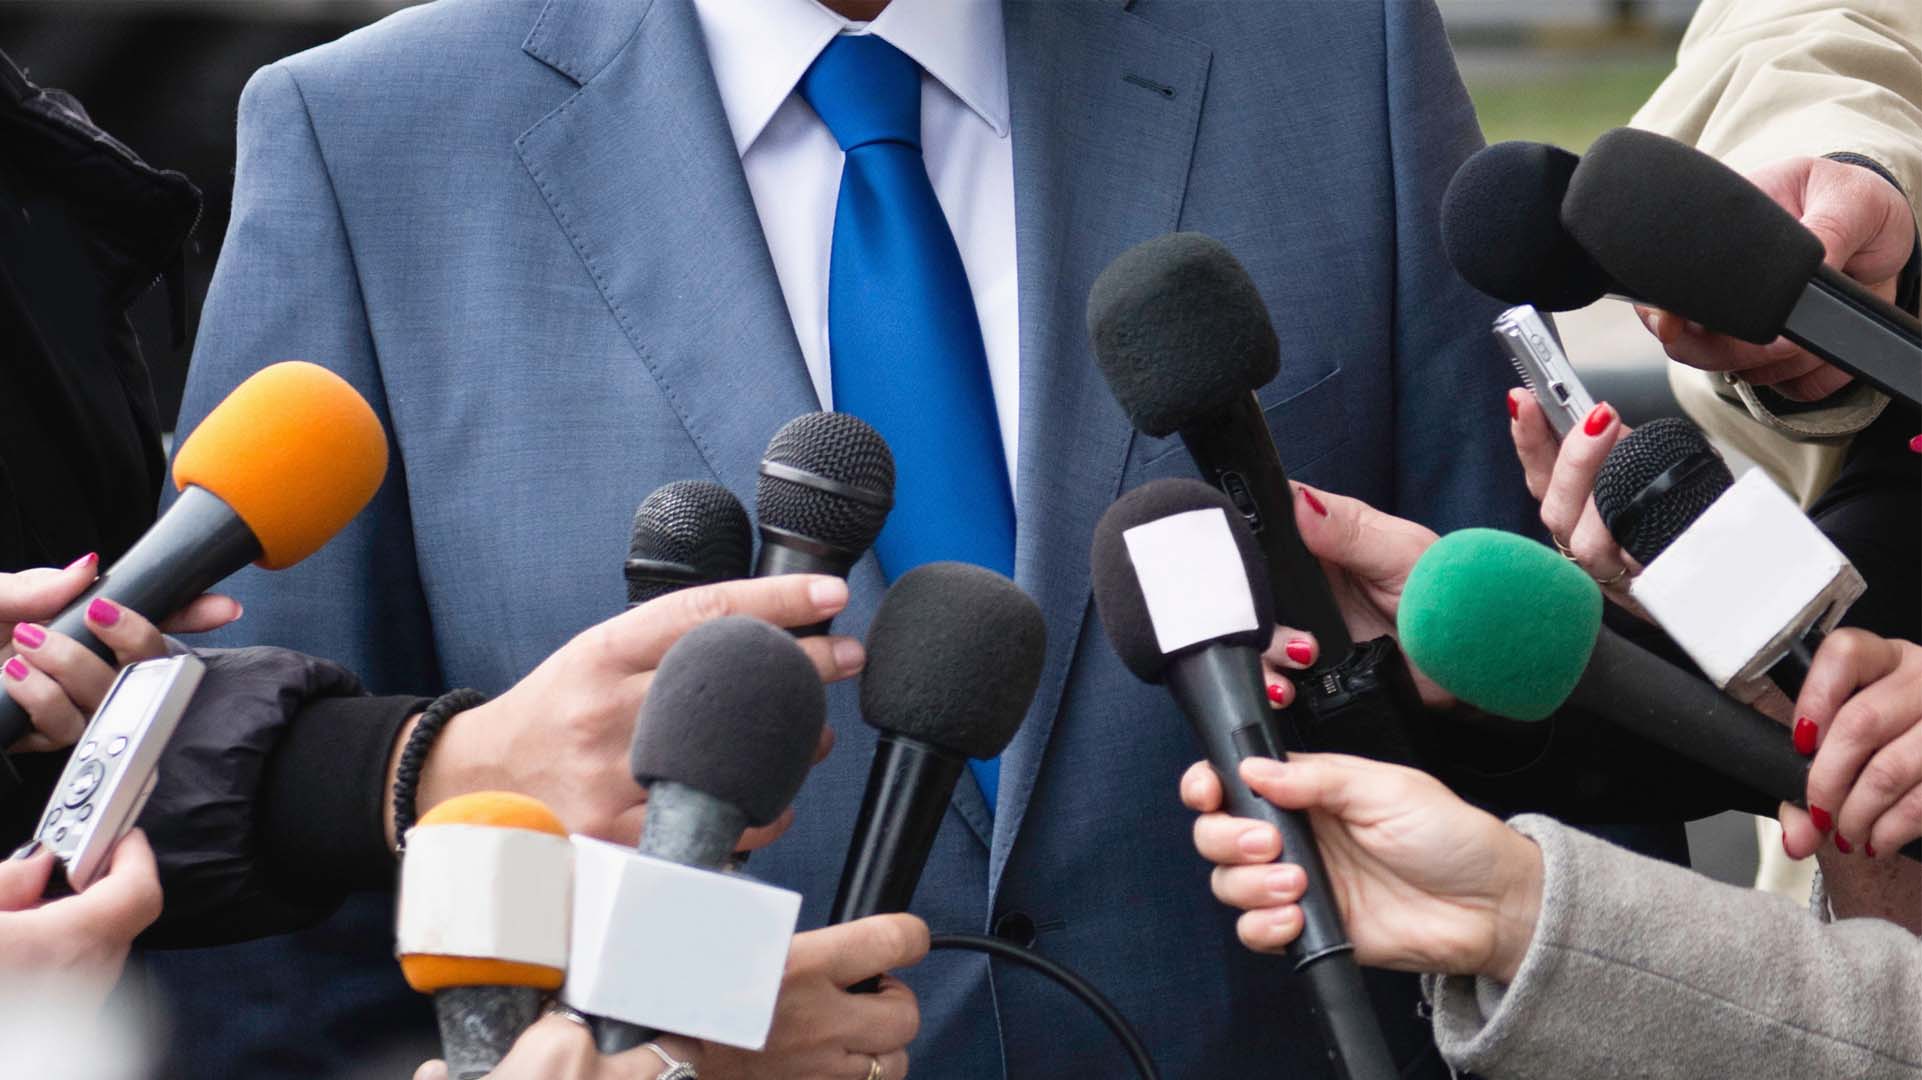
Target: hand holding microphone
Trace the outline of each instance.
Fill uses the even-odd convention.
[[[1786,806],[1782,815],[1785,848],[1796,859],[1813,854],[1833,828],[1837,850],[1847,855],[1859,848],[1870,857],[1897,850],[1922,837],[1922,646],[1844,628],[1829,635],[1816,654],[1796,704],[1796,716],[1812,727],[1814,753],[1808,781],[1808,811]]]
[[[26,709],[35,730],[5,750],[31,752],[61,749],[73,743],[102,699],[120,667],[167,654],[163,633],[199,633],[224,625],[240,615],[239,605],[228,597],[205,594],[156,627],[141,615],[104,599],[85,613],[85,627],[112,652],[111,664],[73,639],[44,625],[96,581],[99,560],[90,553],[61,569],[39,568],[0,576],[0,670],[7,695]]]

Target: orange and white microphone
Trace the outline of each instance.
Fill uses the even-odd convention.
[[[180,498],[96,583],[49,625],[112,664],[114,654],[85,627],[85,613],[92,600],[102,597],[158,623],[249,562],[274,571],[294,565],[321,547],[365,506],[383,481],[387,463],[387,436],[370,406],[344,379],[316,364],[294,361],[269,365],[240,384],[184,441],[174,461],[173,479]],[[0,749],[13,744],[28,730],[29,717],[13,699],[0,694]]]
[[[477,792],[450,799],[432,808],[406,836],[399,899],[396,949],[405,979],[417,991],[433,994],[449,1078],[469,1080],[491,1072],[522,1032],[539,1017],[545,995],[560,988],[565,977],[570,943],[573,851],[561,821],[539,800],[509,792]]]

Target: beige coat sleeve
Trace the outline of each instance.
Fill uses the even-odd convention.
[[[1857,918],[1827,925],[1785,898],[1719,883],[1679,867],[1643,857],[1532,814],[1510,823],[1541,845],[1544,863],[1542,908],[1535,936],[1511,985],[1464,977],[1426,978],[1438,1046],[1451,1066],[1496,1080],[1611,1080],[1626,1077],[1733,1078],[1744,1080],[1922,1077],[1922,1010],[1916,1007],[1916,987],[1922,984],[1922,941],[1889,922]]]
[[[1704,0],[1682,42],[1675,69],[1631,123],[1691,143],[1744,173],[1781,158],[1842,153],[1861,155],[1885,167],[1922,211],[1922,0]],[[1691,415],[1714,435],[1742,446],[1807,501],[1833,476],[1848,437],[1874,419],[1884,400],[1860,384],[1838,396],[1828,408],[1777,416],[1764,401],[1716,375],[1677,365],[1670,378]]]

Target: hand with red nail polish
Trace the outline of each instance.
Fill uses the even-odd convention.
[[[1840,629],[1829,635],[1814,658],[1796,705],[1795,746],[1812,757],[1807,793],[1808,813],[1783,814],[1784,846],[1799,858],[1817,852],[1831,827],[1835,849],[1846,854],[1858,846],[1891,853],[1922,836],[1922,646],[1853,629]]]
[[[1569,550],[1584,570],[1599,581],[1612,581],[1608,597],[1640,613],[1626,594],[1627,575],[1640,571],[1640,566],[1618,545],[1602,521],[1592,497],[1595,480],[1606,457],[1623,435],[1630,431],[1607,402],[1596,405],[1578,426],[1559,444],[1546,416],[1531,396],[1521,394],[1511,432],[1530,495],[1541,503],[1540,518],[1552,537]]]
[[[20,662],[8,667],[0,688],[27,710],[34,730],[9,749],[23,753],[63,749],[75,740],[121,667],[169,652],[162,631],[189,633],[215,628],[239,617],[239,604],[224,596],[202,596],[159,628],[136,613],[98,598],[88,603],[86,620],[89,630],[114,653],[110,664],[66,635],[48,630],[45,625],[80,597],[99,575],[98,557],[89,552],[60,569],[39,569],[0,575],[0,633],[6,634],[0,654]]]
[[[1381,512],[1359,500],[1290,481],[1300,497],[1295,523],[1306,548],[1321,561],[1331,590],[1353,639],[1359,643],[1396,632],[1396,619],[1402,590],[1415,562],[1436,538],[1436,534],[1422,525]],[[1279,628],[1263,658],[1271,675],[1342,658],[1321,656],[1318,644],[1310,634],[1285,627]],[[1452,696],[1417,671],[1416,680],[1425,704],[1444,709],[1455,703]]]

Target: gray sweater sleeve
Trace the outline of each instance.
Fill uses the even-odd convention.
[[[1428,978],[1438,1045],[1451,1066],[1496,1080],[1676,1077],[1800,1080],[1813,1077],[1922,1077],[1922,941],[1886,921],[1858,919],[1825,925],[1785,898],[1714,882],[1684,869],[1636,855],[1531,814],[1510,823],[1541,845],[1545,871],[1542,912],[1536,935],[1512,985],[1462,977]]]

